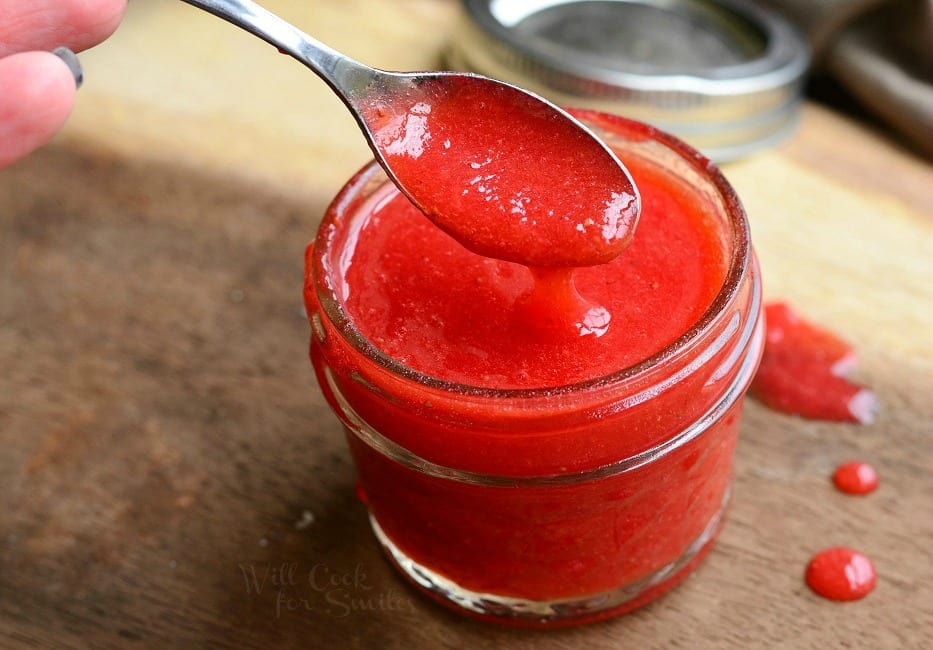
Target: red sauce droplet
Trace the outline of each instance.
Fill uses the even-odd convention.
[[[840,465],[836,470],[833,477],[834,484],[841,491],[849,494],[864,495],[873,492],[878,486],[879,480],[876,470],[870,464],[858,461],[852,461]]]
[[[749,393],[772,409],[806,418],[867,424],[873,421],[878,409],[877,398],[871,390],[851,382],[845,378],[855,365],[856,358],[852,347],[833,333],[805,321],[786,304],[778,302],[767,305],[765,309],[767,328],[766,345],[760,366]]]
[[[805,578],[808,585],[813,591],[824,598],[840,601],[860,600],[873,590],[877,581],[875,569],[868,557],[852,549],[843,547],[834,547],[819,552],[811,560],[806,570]]]

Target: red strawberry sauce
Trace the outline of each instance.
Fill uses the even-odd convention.
[[[758,372],[749,393],[770,408],[786,413],[814,419],[867,424],[873,421],[878,409],[877,396],[870,390],[845,378],[855,365],[856,357],[851,346],[833,333],[803,319],[785,303],[777,302],[766,306],[767,333],[765,350]]]
[[[808,586],[817,594],[828,599],[840,601],[858,600],[868,595],[875,587],[877,580],[875,569],[869,558],[857,551],[844,547],[832,547],[819,552],[811,560],[806,570],[805,577]]]
[[[598,260],[587,253],[605,245],[559,223],[544,223],[543,248],[494,213],[482,214],[484,232],[509,243],[517,255],[493,257],[473,240],[465,245],[438,227],[388,183],[378,184],[378,168],[371,166],[351,181],[331,206],[307,258],[306,303],[313,327],[311,354],[325,396],[342,419],[372,515],[387,538],[407,557],[466,590],[539,602],[613,593],[597,614],[571,613],[568,618],[584,621],[633,608],[672,588],[702,559],[717,534],[728,497],[742,395],[760,354],[760,286],[742,209],[719,173],[687,148],[646,126],[594,113],[582,113],[632,147],[657,141],[693,171],[689,181],[647,157],[621,155],[641,194],[641,218],[626,248]],[[529,143],[527,169],[499,168],[490,204],[497,208],[528,182],[545,181],[551,188],[547,204],[528,203],[528,211],[561,205],[581,219],[575,200],[591,205],[599,184],[580,191],[561,183],[560,170],[536,164],[537,134],[544,125],[532,126],[515,141]],[[443,147],[446,137],[431,135],[439,178],[464,161],[455,152],[486,165],[470,148]],[[714,204],[692,184],[702,182],[719,199]],[[710,411],[716,413],[693,434],[691,427]],[[441,192],[438,204],[455,199]]]

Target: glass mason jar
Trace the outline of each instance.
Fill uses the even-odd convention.
[[[414,585],[451,607],[484,619],[530,625],[552,625],[590,621],[631,610],[663,594],[688,575],[709,550],[722,525],[729,500],[734,453],[743,398],[759,360],[763,343],[760,275],[750,242],[747,220],[734,190],[711,163],[684,143],[646,125],[591,111],[574,111],[626,161],[636,158],[665,170],[702,203],[727,263],[726,279],[707,312],[679,338],[654,356],[604,377],[550,389],[492,389],[449,382],[421,373],[382,353],[357,330],[342,307],[336,276],[354,247],[358,223],[396,190],[374,161],[357,173],[333,201],[307,254],[305,297],[312,328],[311,357],[324,395],[343,424],[370,512],[372,529],[391,560]]]

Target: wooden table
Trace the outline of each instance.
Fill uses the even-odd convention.
[[[867,128],[813,105],[805,108],[797,135],[783,147],[725,168],[747,205],[770,297],[782,297],[855,342],[862,355],[857,377],[878,391],[884,409],[875,425],[862,427],[801,421],[748,403],[743,423],[731,520],[707,562],[674,593],[633,614],[589,627],[547,632],[513,630],[467,621],[428,602],[403,584],[380,555],[353,491],[354,473],[339,429],[315,385],[306,354],[308,327],[301,308],[302,253],[329,198],[368,154],[351,120],[321,82],[262,43],[175,1],[132,3],[126,23],[110,42],[84,56],[88,79],[69,127],[57,141],[0,176],[0,647],[418,648],[919,648],[933,645],[933,407],[933,266],[932,168]],[[453,3],[436,0],[282,2],[267,4],[353,56],[391,68],[432,67],[453,24]],[[877,590],[860,603],[836,604],[812,595],[801,579],[811,553],[836,543],[855,546],[874,558],[880,578]],[[864,498],[842,496],[828,482],[833,466],[851,457],[872,461],[883,477],[879,492]]]

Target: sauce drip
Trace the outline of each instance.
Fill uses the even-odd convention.
[[[833,481],[838,490],[848,494],[859,495],[866,495],[877,489],[879,482],[877,472],[870,464],[858,461],[852,461],[840,465],[836,470],[833,476]]]
[[[833,547],[821,551],[812,558],[806,570],[805,577],[807,584],[815,593],[830,600],[843,601],[857,600],[863,598],[873,590],[877,581],[875,569],[869,558],[855,550],[844,547]]]
[[[767,326],[766,344],[760,367],[750,389],[750,394],[772,409],[811,419],[869,424],[873,421],[878,409],[877,396],[870,390],[845,379],[857,361],[852,347],[833,333],[804,320],[785,303],[777,302],[765,306]]]
[[[539,337],[545,341],[579,337],[599,338],[607,332],[611,321],[611,315],[607,309],[588,300],[579,293],[573,278],[573,269],[563,268],[550,269],[538,268],[531,270],[533,285],[530,291],[519,298],[515,306],[515,315],[519,326],[524,326],[530,335]]]
[[[626,169],[596,138],[546,105],[528,101],[527,95],[512,88],[458,80],[455,87],[442,77],[420,86],[419,95],[404,111],[373,105],[371,118],[376,145],[405,192],[434,223],[474,253],[533,267],[579,267],[605,263],[618,256],[631,240],[640,212],[640,197]]]

